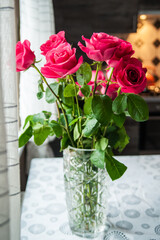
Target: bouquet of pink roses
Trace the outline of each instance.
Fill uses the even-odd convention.
[[[138,94],[142,92],[146,85],[146,69],[142,67],[142,63],[137,59],[132,56],[134,52],[130,43],[105,33],[94,33],[89,40],[83,36],[85,47],[81,42],[77,43],[81,50],[86,53],[89,59],[93,60],[92,64],[83,61],[82,55],[77,61],[76,54],[76,49],[71,46],[65,39],[65,32],[63,31],[51,36],[44,44],[40,46],[41,54],[46,58],[46,64],[39,70],[36,65],[37,61],[34,53],[30,48],[30,43],[27,39],[23,43],[18,42],[16,46],[16,71],[23,71],[31,67],[38,71],[40,76],[38,83],[38,89],[37,98],[40,99],[45,95],[45,99],[49,104],[56,103],[58,112],[57,120],[51,120],[51,112],[44,111],[27,117],[24,126],[24,131],[19,139],[19,147],[25,145],[33,135],[36,144],[39,145],[43,143],[49,135],[54,135],[61,139],[61,150],[66,149],[69,145],[77,148],[86,149],[96,149],[92,155],[91,161],[94,165],[100,168],[106,168],[110,177],[114,180],[122,176],[126,169],[125,165],[117,161],[113,156],[114,149],[122,151],[129,142],[129,138],[125,130],[124,125],[126,117],[130,117],[136,121],[144,121],[148,119],[148,108],[146,102]],[[47,78],[54,79],[50,85],[47,81]],[[101,66],[103,62],[107,63],[105,69]],[[91,69],[96,65],[96,70]]]

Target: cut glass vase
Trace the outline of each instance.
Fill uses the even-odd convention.
[[[80,149],[69,147],[63,151],[64,176],[64,180],[66,197],[66,201],[68,213],[69,223],[72,233],[82,237],[90,238],[94,238],[104,231],[106,220],[106,215],[108,199],[108,186],[109,178],[105,169],[101,169],[96,167],[91,163],[90,158],[91,155],[94,150],[86,149]]]

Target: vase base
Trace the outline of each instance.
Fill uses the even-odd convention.
[[[94,239],[92,238],[96,238],[101,234],[99,233],[94,234],[92,233],[83,233],[72,231],[73,234],[83,238]]]
[[[73,234],[78,236],[81,237],[91,239],[95,239],[101,235],[102,235],[108,231],[109,227],[109,225],[107,225],[103,227],[97,232],[81,232],[76,229],[76,230],[73,228],[71,228],[71,230]]]

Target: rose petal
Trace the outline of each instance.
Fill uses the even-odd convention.
[[[41,73],[47,78],[60,78],[61,76],[56,73],[49,67],[41,67]]]

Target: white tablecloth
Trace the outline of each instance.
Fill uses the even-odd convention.
[[[122,178],[111,183],[109,193],[110,191],[108,214],[107,212],[108,218],[106,225],[110,226],[109,231],[100,236],[98,239],[109,240],[160,240],[160,155],[150,155],[146,156],[119,156],[116,158],[125,163],[128,167],[127,171]],[[22,208],[21,225],[21,240],[80,240],[84,239],[71,234],[69,227],[67,217],[63,180],[63,163],[62,158],[38,158],[32,160],[30,172]]]

